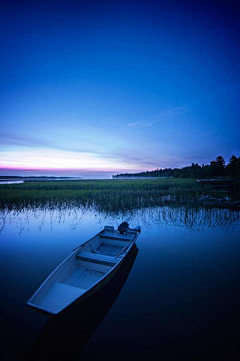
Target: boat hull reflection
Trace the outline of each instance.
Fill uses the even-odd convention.
[[[96,293],[84,300],[80,300],[72,305],[64,311],[58,315],[49,317],[32,350],[29,360],[74,360],[78,357],[81,350],[110,309],[124,285],[130,272],[136,258],[138,251],[136,245],[134,245],[121,266],[119,270],[109,282]]]

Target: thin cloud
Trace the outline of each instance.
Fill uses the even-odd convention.
[[[4,133],[0,134],[0,144],[6,146],[13,146],[17,145],[19,146],[38,147],[45,147],[50,146],[49,142],[46,141],[41,139],[36,139],[38,138],[24,136],[11,134],[2,134]]]
[[[181,107],[176,107],[167,111],[163,112],[152,117],[148,119],[140,120],[135,122],[129,123],[127,125],[128,128],[139,127],[137,128],[145,127],[149,127],[155,124],[160,122],[169,121],[182,115],[189,111],[189,108],[183,106]]]
[[[133,127],[138,126],[142,124],[142,121],[138,121],[131,123],[127,124],[127,127]]]
[[[134,149],[128,149],[124,148],[126,149],[121,149],[115,152],[115,157],[118,157],[123,162],[130,163],[135,165],[135,171],[143,171],[157,169],[155,168],[181,167],[187,165],[184,157],[161,153],[157,154],[159,155],[151,154],[147,155],[143,152],[132,151]],[[125,171],[128,172],[128,170]]]
[[[81,152],[93,154],[97,154],[101,155],[101,152],[96,151],[94,150],[86,149],[81,147],[63,146],[55,144],[52,142],[35,137],[28,137],[30,136],[11,134],[13,133],[3,134],[4,133],[0,134],[0,147],[5,148],[8,146],[12,147],[13,146],[18,146],[26,148],[42,148],[46,149],[46,148],[54,150],[59,150],[71,152]]]

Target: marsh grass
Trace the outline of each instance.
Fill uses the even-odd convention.
[[[94,207],[100,210],[113,211],[117,211],[125,209],[137,209],[145,207],[159,206],[169,204],[193,203],[196,198],[206,193],[208,189],[199,185],[196,180],[190,179],[159,179],[155,180],[101,180],[85,181],[29,182],[18,184],[4,185],[0,186],[0,207],[9,209],[24,208],[36,206],[39,207],[48,205],[49,208],[57,206],[73,206]]]
[[[239,224],[240,212],[236,210],[222,209],[215,207],[204,208],[198,201],[201,196],[215,195],[209,188],[200,186],[194,179],[159,179],[155,180],[99,180],[89,181],[27,182],[22,184],[0,185],[0,232],[4,231],[7,219],[17,220],[20,230],[27,228],[32,217],[39,217],[39,228],[43,227],[47,218],[51,225],[62,222],[66,219],[73,218],[72,228],[77,227],[85,213],[89,212],[99,220],[104,219],[105,223],[109,221],[118,223],[125,219],[130,220],[137,217],[147,226],[152,224],[168,226],[175,225],[181,225],[193,229],[204,229],[204,227],[224,227]],[[221,198],[225,196],[224,192],[220,194]]]

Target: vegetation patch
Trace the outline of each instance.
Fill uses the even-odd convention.
[[[201,185],[194,179],[173,179],[129,180],[94,180],[68,181],[28,182],[20,184],[0,185],[0,205],[1,209],[15,209],[31,207],[61,207],[82,206],[87,208],[93,207],[99,210],[116,211],[127,209],[137,209],[167,205],[175,205],[184,204],[193,206],[224,207],[238,207],[238,195],[229,195],[229,193],[223,192],[217,193],[207,185]]]

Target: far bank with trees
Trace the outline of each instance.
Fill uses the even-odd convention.
[[[137,173],[125,173],[114,175],[113,178],[147,177],[161,177],[184,178],[199,178],[204,179],[215,178],[240,179],[240,157],[236,157],[235,155],[232,155],[227,165],[226,164],[224,159],[222,156],[218,156],[215,160],[211,161],[210,164],[204,165],[205,164],[200,165],[197,163],[192,163],[192,165],[180,168],[174,168],[156,169],[156,170]]]

